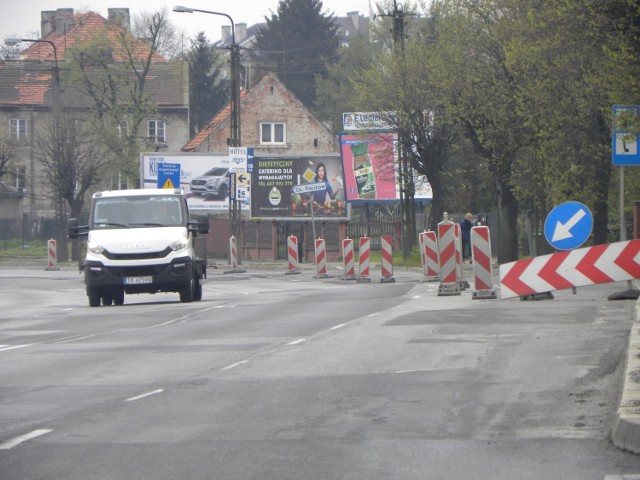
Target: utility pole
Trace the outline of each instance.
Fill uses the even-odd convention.
[[[400,114],[398,120],[398,152],[399,156],[398,171],[398,178],[400,198],[401,233],[401,244],[404,258],[408,257],[416,241],[415,208],[415,188],[412,170],[409,162],[410,148],[410,143],[406,129],[407,120]],[[405,25],[405,16],[402,4],[394,0],[392,13],[384,16],[391,16],[393,21],[392,26],[392,32],[395,54],[404,57]]]

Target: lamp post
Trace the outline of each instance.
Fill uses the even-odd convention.
[[[231,79],[230,104],[231,117],[230,126],[230,137],[229,146],[234,147],[241,147],[240,114],[240,94],[239,67],[240,63],[239,46],[236,42],[235,33],[235,24],[233,19],[228,13],[193,8],[182,6],[174,6],[173,11],[179,13],[189,13],[198,12],[227,17],[231,24],[231,35],[230,58],[231,65],[230,72]],[[242,230],[237,228],[237,222],[241,216],[238,201],[229,199],[229,214],[230,234],[240,238],[240,243],[242,246]],[[241,264],[241,247],[238,260]],[[230,171],[230,181],[232,174]]]
[[[22,42],[39,43],[45,43],[50,45],[53,49],[54,61],[52,90],[52,103],[54,127],[54,131],[58,134],[58,116],[60,105],[60,72],[57,53],[57,49],[55,43],[49,40],[39,39],[13,38],[7,38],[4,43],[10,47]],[[32,217],[30,220],[32,223],[35,216],[35,166],[33,147],[33,135],[30,135],[31,141],[30,166],[30,212]],[[61,201],[58,194],[56,201],[56,212],[58,219],[58,232],[57,232],[59,248],[66,245],[66,236],[64,233],[64,225],[62,225],[62,217],[63,211]],[[59,260],[66,261],[66,248],[62,248],[58,257]]]
[[[230,147],[241,147],[240,116],[240,106],[239,102],[240,96],[239,67],[239,46],[236,42],[235,33],[235,23],[231,16],[222,12],[212,11],[180,6],[175,6],[172,11],[180,13],[189,13],[198,12],[227,17],[231,24],[231,44],[230,49],[231,55],[230,59],[231,63],[231,89],[230,96],[231,118]]]

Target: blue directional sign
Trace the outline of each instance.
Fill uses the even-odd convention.
[[[163,162],[158,164],[158,168],[157,187],[160,188],[170,188],[168,189],[180,188],[180,164]]]
[[[591,233],[593,226],[593,218],[589,209],[582,203],[575,201],[569,201],[556,206],[549,214],[545,222],[544,229],[545,239],[555,248],[559,250],[570,250],[578,247],[586,241]]]

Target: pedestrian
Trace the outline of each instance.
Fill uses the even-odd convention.
[[[460,227],[462,244],[462,249],[463,261],[471,257],[471,229],[473,225],[473,216],[471,212],[468,212],[465,217],[460,223]]]

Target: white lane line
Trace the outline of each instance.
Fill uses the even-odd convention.
[[[422,298],[421,297],[422,295],[416,295],[411,298],[416,299]]]
[[[158,389],[153,391],[142,394],[137,396],[131,397],[125,400],[129,402],[134,401],[148,397],[163,392],[163,389]]]
[[[29,347],[35,344],[22,344],[24,345],[7,346],[3,346],[0,348],[0,352],[12,350],[22,348]]]
[[[373,317],[379,314],[379,312],[377,312],[367,315],[367,317]]]
[[[243,364],[248,363],[248,360],[242,360],[244,361],[237,362],[229,365],[221,369],[224,371],[232,369]]]
[[[17,437],[4,443],[0,444],[0,450],[9,450],[22,443],[53,431],[54,430],[48,429],[38,429],[26,434]]]
[[[343,323],[341,324],[335,325],[335,326],[330,328],[330,330],[336,330],[345,326],[347,324]]]
[[[303,338],[301,339],[300,339],[287,343],[287,346],[291,346],[296,345],[302,343],[306,341],[307,340]]]

